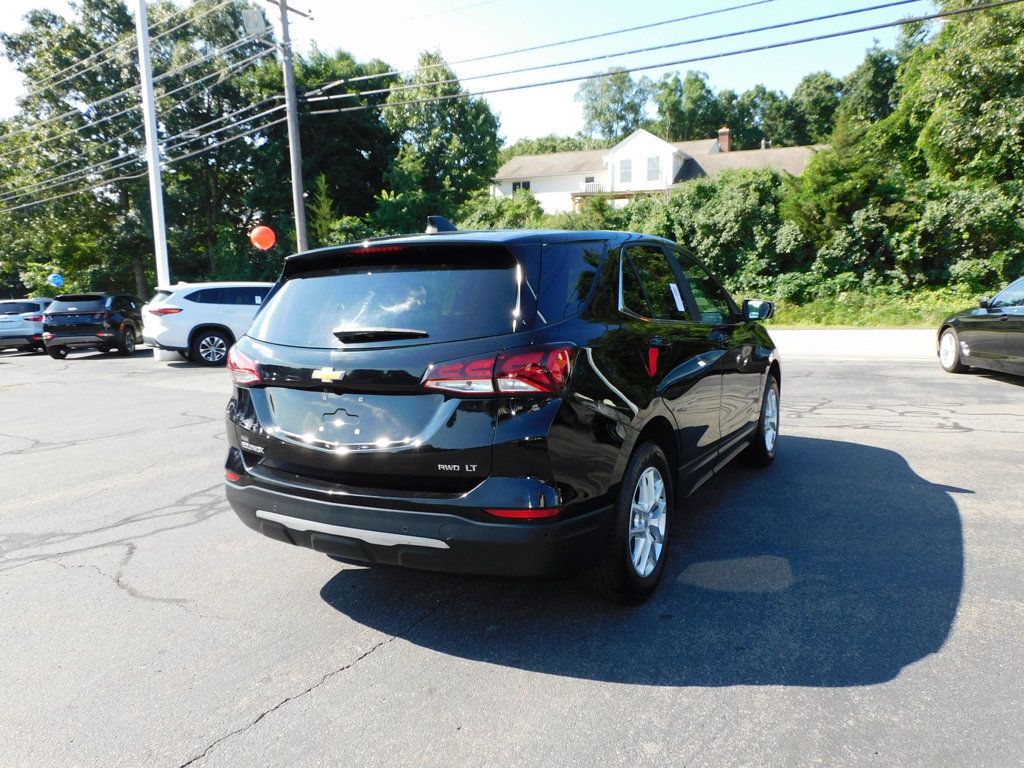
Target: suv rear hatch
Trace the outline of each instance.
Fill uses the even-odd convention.
[[[108,297],[94,294],[60,296],[50,304],[44,316],[44,329],[58,336],[94,335],[105,329],[105,323],[110,315]]]
[[[280,481],[311,479],[342,485],[395,492],[457,494],[471,489],[490,473],[493,436],[502,401],[492,388],[495,363],[503,365],[498,352],[528,344],[534,292],[530,283],[537,259],[530,258],[534,245],[515,252],[493,244],[443,242],[347,248],[293,257],[244,338],[234,347],[229,364],[237,382],[244,383],[247,368],[261,379],[252,387],[238,387],[230,416],[236,424],[247,467],[254,475]]]
[[[41,313],[40,303],[24,301],[7,301],[0,303],[0,336],[13,336],[21,334],[30,335],[38,332],[37,327],[30,318],[37,318]]]

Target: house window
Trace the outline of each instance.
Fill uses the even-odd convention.
[[[584,178],[584,183],[594,183],[596,177],[592,176],[588,176]]]
[[[655,181],[660,179],[660,157],[656,156],[647,158],[647,181]]]
[[[518,182],[512,182],[512,189],[513,193],[521,189],[526,190],[530,190],[531,186],[531,181],[526,181]]]
[[[620,159],[620,182],[631,182],[632,178],[632,166],[631,159]]]

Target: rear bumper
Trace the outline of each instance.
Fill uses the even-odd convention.
[[[187,352],[187,347],[166,344],[160,341],[156,337],[143,333],[143,342],[146,346],[163,350],[185,353]]]
[[[55,334],[53,338],[45,340],[45,345],[48,349],[55,347],[101,347],[99,346],[111,347],[116,346],[118,342],[118,336],[111,331],[109,336],[100,336],[96,334],[71,334],[59,335]]]
[[[15,335],[0,335],[0,349],[9,347],[34,346],[41,344],[41,337],[37,333],[33,338],[33,335],[19,334]]]
[[[595,563],[602,550],[611,516],[610,507],[559,520],[509,523],[477,521],[451,512],[410,510],[320,501],[254,485],[226,482],[227,501],[246,525],[269,537],[354,562],[393,565],[439,571],[511,576],[541,576],[574,571]]]

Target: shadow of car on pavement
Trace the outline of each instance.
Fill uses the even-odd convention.
[[[868,685],[892,680],[903,668],[939,650],[950,633],[960,599],[963,574],[963,544],[959,512],[951,494],[971,492],[925,482],[896,452],[854,443],[783,436],[778,461],[765,472],[732,467],[681,504],[670,539],[671,557],[662,585],[651,601],[634,609],[608,605],[592,595],[581,581],[519,581],[428,573],[392,568],[345,568],[322,587],[321,596],[329,605],[360,623],[417,645],[453,656],[549,674],[604,681],[667,686],[793,685],[826,687]]]

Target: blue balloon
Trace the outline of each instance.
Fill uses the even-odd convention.
[[[64,279],[62,275],[58,274],[53,274],[48,277],[47,281],[51,286],[59,288],[64,285]]]

